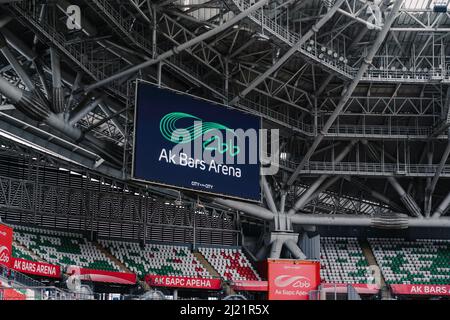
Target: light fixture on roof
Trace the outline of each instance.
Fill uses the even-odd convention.
[[[178,192],[178,196],[176,200],[175,199],[174,203],[176,206],[181,206],[182,204],[181,194],[182,193]]]
[[[281,152],[280,155],[280,159],[283,160],[287,160],[289,156],[290,155],[286,152]]]

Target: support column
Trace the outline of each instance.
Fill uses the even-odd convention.
[[[279,259],[281,255],[281,251],[283,243],[283,241],[279,239],[275,239],[271,244],[271,250],[270,248],[269,258],[272,259]]]
[[[270,187],[264,175],[262,177],[261,175],[262,186],[263,184],[264,197],[270,210],[275,214],[277,213],[277,211],[276,207]]]
[[[60,113],[64,112],[64,98],[62,84],[61,74],[60,57],[58,52],[52,46],[50,49],[51,60],[52,78],[52,86],[53,92],[52,101],[53,111],[56,113]]]
[[[291,239],[289,239],[285,241],[286,248],[291,252],[296,259],[306,260],[306,256],[300,249],[295,241]]]

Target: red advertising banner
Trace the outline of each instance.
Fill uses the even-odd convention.
[[[137,279],[137,275],[133,273],[117,272],[82,268],[74,266],[70,266],[67,270],[67,274],[71,275],[78,274],[80,280],[109,283],[126,284],[135,284]]]
[[[12,254],[13,229],[5,225],[1,224],[0,225],[0,264],[7,265],[5,266],[10,267],[11,264]]]
[[[441,295],[450,296],[450,285],[446,285],[424,284],[391,284],[390,286],[394,294],[413,295],[436,295],[443,296]]]
[[[274,260],[268,259],[268,300],[308,300],[310,291],[317,290],[318,286],[320,283],[320,263],[316,261],[289,260],[289,259]]]
[[[196,289],[217,290],[221,289],[221,279],[209,279],[190,277],[176,276],[172,276],[150,275],[151,274],[145,276],[145,281],[151,286],[170,287],[177,288]]]
[[[239,280],[235,280],[232,285],[233,289],[237,290],[246,291],[268,291],[268,282],[266,281],[257,281]]]
[[[0,280],[0,301],[5,300],[27,300],[27,298],[26,294],[24,294],[23,290],[19,291],[15,289],[9,288],[10,287],[7,283]]]
[[[24,273],[29,274],[46,277],[57,278],[61,278],[61,271],[60,266],[40,262],[25,260],[26,259],[12,258],[13,262],[11,268],[17,271]]]

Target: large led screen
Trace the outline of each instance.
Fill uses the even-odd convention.
[[[260,201],[261,197],[260,183],[259,142],[260,118],[249,114],[185,94],[160,88],[140,80],[137,84],[136,97],[134,146],[133,178],[139,180],[157,184],[253,201]]]

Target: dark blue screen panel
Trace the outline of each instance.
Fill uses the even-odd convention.
[[[171,90],[158,88],[151,84],[140,81],[137,85],[134,149],[133,178],[152,183],[254,201],[260,201],[261,195],[259,179],[260,175],[259,152],[258,142],[261,118],[184,94],[178,93]],[[246,132],[257,132],[258,136],[256,140],[236,138],[233,145],[230,137],[239,129]],[[213,155],[218,155],[222,162],[212,159],[202,153],[205,149]],[[178,151],[172,152],[176,146],[189,149],[190,144],[190,152]],[[244,162],[236,160],[239,155],[246,158]],[[183,134],[179,137],[175,134],[180,128]],[[234,159],[234,163],[230,164],[226,157]],[[214,136],[213,132],[219,132],[224,135]],[[250,152],[254,155],[251,161]],[[255,144],[257,152],[255,156]]]

